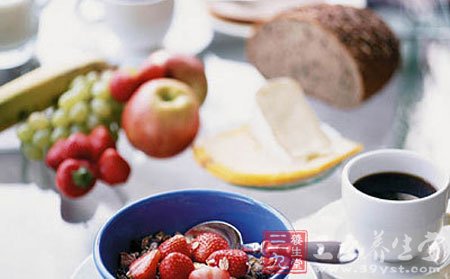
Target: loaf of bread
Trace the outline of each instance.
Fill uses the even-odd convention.
[[[263,75],[269,78],[288,76],[298,80],[307,94],[321,99],[335,106],[345,108],[356,106],[380,90],[391,78],[400,62],[399,42],[393,33],[380,17],[370,10],[337,5],[320,4],[298,8],[282,13],[268,22],[258,26],[254,36],[249,39],[247,46],[247,55],[250,62],[254,64]]]

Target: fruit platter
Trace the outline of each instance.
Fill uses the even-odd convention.
[[[422,149],[414,146],[421,140],[432,140],[409,126],[410,114],[417,112],[416,123],[432,122],[420,108],[427,102],[419,102],[421,59],[439,62],[439,57],[423,57],[421,46],[403,34],[397,23],[371,2],[367,8],[356,5],[325,4],[321,1],[284,0],[270,8],[267,1],[192,1],[192,7],[172,0],[103,0],[99,11],[86,0],[80,0],[69,9],[67,4],[50,1],[42,16],[35,57],[42,64],[28,69],[2,69],[2,29],[0,25],[0,168],[0,194],[5,199],[0,204],[0,220],[12,226],[0,238],[0,245],[12,251],[12,258],[26,248],[35,251],[38,259],[31,269],[41,272],[48,270],[48,278],[157,279],[243,279],[322,278],[316,268],[332,260],[325,258],[314,261],[306,250],[299,258],[302,268],[298,274],[295,258],[282,268],[273,257],[280,253],[267,252],[266,232],[300,231],[306,245],[309,238],[320,241],[317,252],[320,257],[329,246],[343,255],[344,243],[332,238],[322,223],[321,234],[308,235],[308,228],[293,228],[292,224],[340,198],[343,168],[363,152],[386,147],[417,149],[427,156],[446,157],[424,143]],[[192,228],[208,222],[225,222],[238,232],[240,242],[217,229],[191,234]],[[432,74],[445,68],[431,65],[422,72],[431,74],[424,88],[443,89],[446,83],[434,87]],[[55,27],[62,20],[59,11],[73,27],[69,33]],[[19,264],[7,261],[5,276],[13,278]],[[17,235],[22,240],[14,250],[7,240]],[[22,270],[16,278],[30,278],[30,271]],[[2,72],[15,76],[2,83]],[[24,9],[22,0],[8,0]],[[37,242],[26,234],[36,230]],[[382,2],[393,11],[399,6]],[[0,24],[4,4],[0,3]],[[193,50],[192,46],[199,44],[203,48]],[[11,141],[13,148],[2,146]],[[13,13],[17,6],[7,6]]]

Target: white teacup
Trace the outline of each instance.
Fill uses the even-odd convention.
[[[109,30],[113,32],[121,42],[124,47],[132,49],[146,50],[160,47],[165,36],[170,26],[173,14],[174,6],[174,0],[98,0],[104,8],[104,13],[102,17],[93,19],[84,14],[81,4],[86,0],[78,0],[76,7],[76,12],[84,21],[93,22],[103,22]]]
[[[434,163],[413,152],[404,150],[387,149],[364,153],[352,159],[344,168],[342,175],[342,196],[352,234],[359,243],[367,256],[371,256],[380,261],[392,262],[407,261],[415,257],[426,255],[428,248],[435,240],[444,223],[445,219],[449,192],[449,176],[438,168]],[[434,186],[436,192],[428,196],[417,199],[404,201],[388,200],[373,197],[355,188],[353,183],[364,176],[382,172],[396,172],[410,174],[420,177]]]

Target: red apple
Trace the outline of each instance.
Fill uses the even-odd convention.
[[[151,64],[162,65],[166,68],[166,77],[177,79],[184,82],[190,86],[191,86],[201,104],[205,100],[207,93],[207,81],[204,66],[201,60],[193,56],[178,54],[172,54],[163,50],[152,53],[147,61]]]
[[[111,95],[116,101],[124,103],[127,102],[140,85],[141,83],[138,75],[133,73],[129,71],[121,70],[117,70],[113,75],[110,82],[109,86]]]
[[[151,80],[153,79],[162,78],[166,76],[167,72],[165,65],[158,63],[153,62],[146,60],[143,64],[139,69],[138,73],[138,77],[141,84]]]
[[[194,92],[188,85],[178,80],[164,78],[162,79],[155,79],[145,83],[134,94],[125,106],[122,116],[122,126],[131,144],[138,149],[153,157],[162,158],[174,156],[182,151],[191,144],[197,133],[199,126],[199,104]]]

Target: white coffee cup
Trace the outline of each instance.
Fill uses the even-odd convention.
[[[432,244],[443,225],[445,220],[449,191],[449,176],[429,160],[411,151],[391,149],[387,149],[364,153],[350,160],[344,168],[342,175],[342,196],[351,232],[367,255],[373,256],[376,260],[390,262],[408,261],[417,256],[426,255],[428,247]],[[437,191],[427,197],[405,201],[387,200],[374,197],[364,193],[354,187],[353,183],[364,176],[383,172],[397,172],[415,175],[430,183]]]
[[[109,30],[113,32],[121,42],[124,47],[132,49],[145,50],[160,47],[165,36],[170,26],[173,14],[174,6],[174,0],[98,0],[102,5],[104,9],[104,14],[99,18],[89,18],[83,11],[81,7],[84,0],[78,0],[76,7],[76,12],[82,20],[92,23],[95,22],[101,22],[105,24]]]

